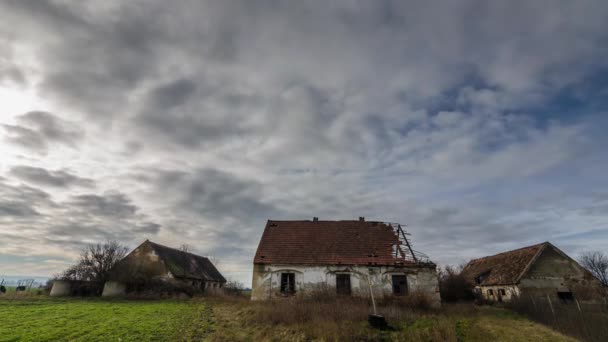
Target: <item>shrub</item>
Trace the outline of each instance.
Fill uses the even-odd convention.
[[[462,272],[463,266],[454,267],[450,266],[446,266],[443,270],[440,270],[440,292],[442,300],[446,302],[471,301],[475,298],[473,292],[473,286],[464,276]]]

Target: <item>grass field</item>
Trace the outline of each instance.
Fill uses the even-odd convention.
[[[51,299],[41,296],[8,299],[0,299],[0,341],[240,341],[302,341],[321,340],[398,341],[402,340],[449,341],[574,341],[569,338],[503,309],[452,305],[438,311],[413,312],[409,310],[388,314],[393,330],[381,331],[370,329],[365,320],[367,307],[347,302],[349,313],[331,304],[299,303],[294,315],[283,314],[279,310],[289,310],[293,306],[280,304],[276,306],[262,303],[252,303],[245,299],[210,299],[139,301],[108,301],[100,299]]]
[[[111,301],[75,299],[63,300],[30,300],[29,299],[0,300],[0,341],[154,341],[185,340],[198,341],[205,337],[212,320],[211,307],[202,302],[180,301]]]

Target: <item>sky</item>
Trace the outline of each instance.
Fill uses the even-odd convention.
[[[608,249],[608,3],[604,1],[244,1],[86,1],[0,0],[0,274],[52,276],[75,261],[83,245],[113,239],[133,248],[146,239],[174,247],[187,243],[195,253],[214,257],[225,277],[250,285],[255,251],[267,219],[358,219],[397,222],[407,225],[414,247],[441,265],[463,263],[470,259],[549,240],[574,258],[584,251]]]

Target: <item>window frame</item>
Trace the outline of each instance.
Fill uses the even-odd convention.
[[[280,293],[286,296],[290,295],[294,295],[296,293],[295,274],[294,272],[281,272],[280,275]]]
[[[409,294],[409,285],[408,278],[406,274],[392,274],[391,276],[392,292],[394,296],[405,296]],[[402,278],[405,282],[405,292],[401,294],[401,283],[397,284],[400,286],[396,286],[395,282],[396,278]]]

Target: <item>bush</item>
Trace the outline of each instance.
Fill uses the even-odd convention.
[[[443,270],[440,270],[440,289],[441,299],[446,302],[471,301],[475,298],[473,291],[473,286],[464,276],[462,272],[463,266],[454,267],[450,266],[446,266]]]

